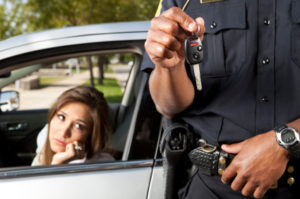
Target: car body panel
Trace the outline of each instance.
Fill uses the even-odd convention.
[[[3,60],[13,56],[28,53],[34,51],[46,49],[54,47],[60,47],[64,46],[80,44],[84,43],[107,42],[116,41],[145,40],[145,34],[150,26],[150,22],[120,22],[118,23],[110,23],[104,24],[83,26],[67,27],[63,28],[44,31],[28,34],[23,35],[9,39],[0,42],[0,60]]]
[[[161,176],[164,176],[164,168],[163,168],[161,160],[156,160],[161,163],[160,164],[153,167],[149,189],[149,191],[147,199],[155,199],[164,198],[165,190],[165,179]]]
[[[17,199],[21,198],[26,199],[39,199],[67,198],[78,199],[87,198],[92,199],[96,198],[117,199],[124,198],[137,199],[146,198],[151,171],[151,167],[149,168],[142,168],[134,169],[95,171],[90,172],[74,173],[61,174],[41,176],[22,178],[4,179],[0,180],[1,195],[11,199]],[[128,181],[131,183],[124,183],[124,181]]]

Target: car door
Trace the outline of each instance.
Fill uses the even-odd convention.
[[[149,194],[150,185],[150,181],[154,181],[152,177],[154,164],[153,158],[157,147],[156,141],[158,136],[154,131],[158,130],[153,129],[149,132],[149,125],[156,125],[159,127],[160,118],[155,112],[154,106],[150,112],[144,110],[151,106],[151,100],[147,97],[147,93],[138,92],[137,101],[133,110],[128,114],[132,114],[133,122],[130,122],[128,127],[129,131],[125,141],[125,145],[122,159],[114,162],[81,164],[77,165],[49,166],[35,167],[28,167],[10,168],[0,171],[0,186],[2,195],[12,198],[63,198],[67,197],[74,198],[142,198],[160,198],[155,196],[162,195],[157,190],[162,191],[162,187],[158,184],[162,175],[154,176],[157,179],[152,184],[157,186],[153,192]],[[145,85],[147,77],[141,77]],[[158,119],[150,120],[154,116]],[[117,144],[120,140],[116,136]],[[120,131],[125,130],[121,127]],[[141,90],[145,89],[141,86]]]
[[[92,57],[102,55],[109,56],[112,61],[115,55],[127,58],[131,55],[132,60],[126,62],[128,75],[125,81],[120,102],[111,101],[110,105],[110,121],[114,129],[112,140],[112,147],[115,157],[115,161],[51,166],[30,166],[30,162],[35,154],[36,144],[36,138],[40,130],[47,123],[47,107],[39,107],[35,110],[29,109],[0,113],[0,126],[1,142],[6,143],[1,149],[2,167],[0,171],[0,185],[1,195],[10,198],[118,198],[158,198],[162,196],[161,179],[161,166],[160,161],[155,161],[160,130],[161,117],[156,111],[148,90],[147,82],[149,77],[140,71],[140,67],[144,51],[143,46],[150,22],[134,22],[130,23],[107,24],[97,27],[93,26],[89,33],[90,27],[73,28],[69,30],[60,30],[48,32],[42,32],[40,38],[38,33],[33,34],[31,39],[25,39],[33,43],[22,43],[14,48],[13,44],[18,43],[12,41],[4,43],[0,42],[0,49],[2,53],[0,59],[0,74],[11,74],[6,76],[14,77],[14,70],[26,69],[34,67],[43,68],[48,65],[58,67],[55,63],[66,62],[70,59],[80,59],[85,56],[88,64]],[[30,96],[29,101],[43,97],[38,101],[46,101],[44,95]],[[96,77],[91,68],[87,69],[90,79]],[[71,67],[67,70],[69,75],[77,69]],[[64,37],[59,37],[60,31],[64,31]],[[7,48],[2,47],[7,43],[9,44]],[[18,39],[24,39],[21,35]],[[27,78],[31,81],[35,78]],[[15,86],[20,83],[14,82]]]

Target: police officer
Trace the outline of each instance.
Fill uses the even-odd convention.
[[[145,46],[147,52],[143,65],[143,70],[151,73],[149,81],[150,92],[158,111],[168,118],[178,117],[188,124],[194,131],[209,143],[220,147],[224,150],[237,155],[223,173],[221,177],[207,175],[201,172],[196,173],[188,184],[180,193],[181,198],[227,198],[231,199],[248,197],[263,198],[299,198],[299,192],[296,188],[295,182],[300,181],[297,175],[300,152],[298,132],[300,129],[300,0],[294,0],[179,0],[163,0],[160,5],[160,15],[152,19],[150,28]],[[197,23],[200,24],[201,34],[203,41],[204,59],[200,66],[203,90],[197,91],[195,84],[195,79],[191,67],[185,61],[183,44],[186,37],[197,31]],[[297,162],[290,167],[290,161]],[[287,172],[289,178],[283,179]]]

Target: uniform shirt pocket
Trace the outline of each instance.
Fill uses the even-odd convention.
[[[200,4],[196,7],[189,10],[193,18],[196,18],[200,16],[204,19],[206,31],[203,42],[204,52],[204,59],[200,66],[202,76],[207,77],[220,77],[229,76],[240,68],[245,60],[246,54],[246,32],[245,30],[247,26],[246,21],[246,8],[244,0],[229,0],[223,2],[203,4]]]
[[[291,40],[291,53],[292,59],[300,68],[300,1],[298,0],[293,0],[292,3],[292,21]]]

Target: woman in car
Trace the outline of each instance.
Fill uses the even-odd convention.
[[[109,142],[111,130],[108,119],[108,105],[102,93],[91,87],[79,86],[65,91],[55,102],[49,112],[47,129],[45,134],[46,140],[42,138],[41,140],[45,140],[41,149],[37,154],[32,163],[33,166],[38,165],[54,165],[66,163],[80,163],[96,159],[99,160],[113,160],[112,156],[105,152],[107,149],[107,143]],[[42,145],[39,142],[38,145]]]

